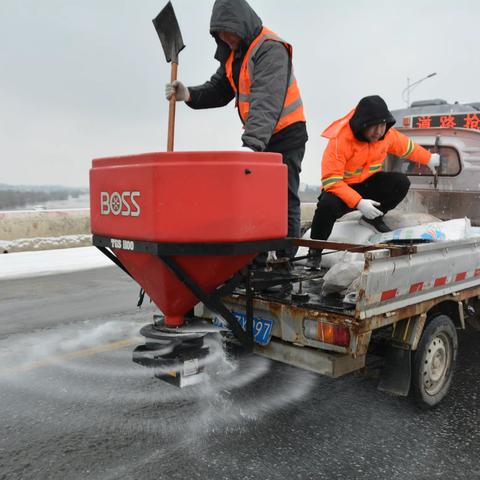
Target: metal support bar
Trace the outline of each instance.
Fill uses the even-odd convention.
[[[253,346],[253,290],[251,280],[252,272],[249,266],[247,269],[246,282],[245,281],[246,294],[246,332],[250,333],[252,348]]]
[[[427,317],[427,313],[423,313],[415,318],[415,322],[410,341],[412,351],[416,350],[421,337],[423,332]]]
[[[283,277],[277,276],[272,276],[272,278],[266,279],[253,279],[252,284],[256,290],[262,290],[275,285],[284,285],[291,284],[301,281],[301,277],[291,275]]]
[[[92,238],[93,245],[100,247],[105,247],[147,253],[154,255],[172,255],[217,256],[223,255],[227,256],[234,255],[255,254],[266,251],[286,249],[290,247],[295,239],[289,238],[240,242],[220,243],[209,242],[201,243],[181,243],[155,242],[100,236],[94,234]]]
[[[222,316],[229,324],[235,337],[248,349],[253,349],[253,339],[251,330],[246,332],[242,329],[233,313],[223,304],[218,295],[218,290],[209,295],[201,288],[196,283],[171,257],[164,255],[159,255],[159,257],[184,285],[188,287],[197,298],[202,302],[211,310]]]
[[[130,274],[126,268],[116,256],[105,247],[99,246],[97,245],[96,247],[113,262],[122,270],[133,279],[135,278]]]
[[[462,331],[463,330],[465,330],[466,326],[465,322],[464,309],[463,303],[462,301],[458,301],[459,318]]]
[[[385,249],[389,250],[392,257],[408,254],[416,253],[417,250],[415,245],[405,246],[399,246],[387,244],[363,245],[346,243],[332,242],[320,240],[313,240],[292,238],[293,245],[307,247],[313,249],[326,249],[340,251],[358,252],[362,253],[374,250]]]
[[[394,326],[391,339],[392,345],[397,348],[408,350],[416,350],[419,341],[422,335],[427,316],[425,313],[407,318],[394,323]]]
[[[217,289],[217,294],[220,298],[221,297],[231,294],[235,289],[238,286],[242,283],[244,279],[244,275],[243,275],[239,272],[237,272],[229,281],[221,286]]]

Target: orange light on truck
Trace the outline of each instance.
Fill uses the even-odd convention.
[[[402,121],[403,127],[411,127],[411,117],[403,117],[403,123]]]
[[[315,319],[311,319],[305,318],[303,324],[305,337],[325,343],[346,347],[350,344],[350,333],[348,328],[342,325],[338,325],[320,321]]]

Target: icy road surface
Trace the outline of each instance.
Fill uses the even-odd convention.
[[[450,396],[436,411],[420,412],[406,399],[389,396],[377,391],[377,370],[333,380],[255,356],[227,358],[216,342],[212,342],[208,382],[182,391],[153,378],[148,370],[131,362],[131,351],[138,341],[137,330],[150,320],[155,308],[147,302],[141,310],[136,309],[138,286],[116,267],[85,270],[88,257],[99,268],[90,250],[77,249],[81,261],[54,256],[42,259],[20,254],[7,254],[0,258],[0,480],[9,479],[255,479],[471,479],[480,478],[480,444],[479,411],[480,385],[479,332],[461,334],[457,372]],[[66,264],[76,271],[65,274]]]

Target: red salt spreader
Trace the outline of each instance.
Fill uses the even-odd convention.
[[[250,264],[258,253],[287,247],[287,169],[280,154],[230,151],[205,152],[177,152],[155,153],[96,159],[90,171],[90,206],[93,243],[137,282],[163,314],[154,316],[154,322],[140,329],[146,343],[137,347],[133,355],[134,362],[157,369],[154,375],[174,381],[179,386],[198,382],[203,372],[202,364],[208,352],[203,337],[219,331],[211,323],[194,316],[193,307],[200,301],[227,322],[233,335],[247,347],[252,346],[252,318],[247,304],[247,320],[243,326],[221,300],[240,285],[249,290]]]

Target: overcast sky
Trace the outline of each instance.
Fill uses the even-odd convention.
[[[164,85],[171,75],[151,20],[167,2],[160,0],[0,0],[0,109],[1,183],[20,184],[59,184],[71,186],[87,186],[91,158],[166,150],[168,104],[164,99]],[[293,45],[295,74],[302,93],[310,138],[303,164],[302,181],[312,184],[320,184],[320,161],[325,144],[319,134],[331,121],[345,114],[365,95],[376,94],[383,96],[391,109],[403,107],[401,93],[407,84],[434,72],[439,74],[425,81],[412,92],[411,100],[441,97],[452,102],[480,101],[478,44],[480,5],[479,0],[404,0],[400,1],[356,0],[251,0],[251,4],[266,25]],[[215,43],[209,32],[209,21],[213,0],[172,0],[186,47],[181,54],[178,77],[188,85],[197,85],[208,79],[219,65],[213,58]],[[241,125],[232,103],[221,109],[196,111],[177,103],[175,150],[226,150],[240,147]]]

